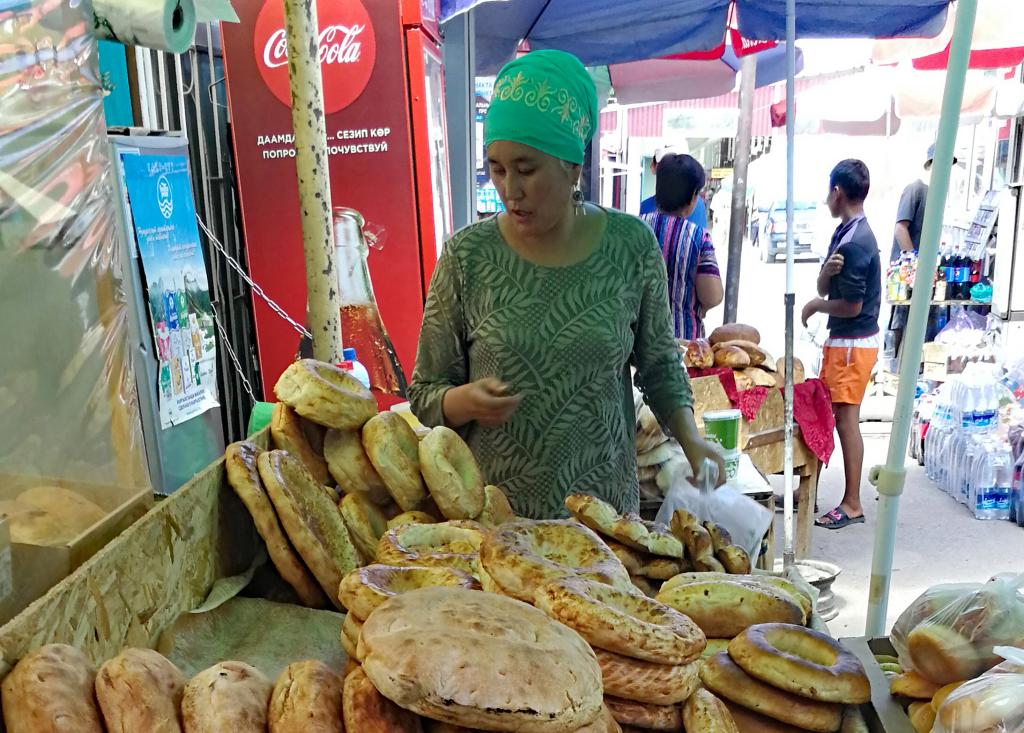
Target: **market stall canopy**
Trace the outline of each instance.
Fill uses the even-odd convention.
[[[527,39],[533,49],[561,49],[575,54],[588,66],[622,63],[720,47],[725,37],[729,12],[734,10],[739,30],[744,38],[758,40],[785,40],[785,0],[630,0],[441,0],[443,21],[472,8],[475,16],[477,65],[481,73],[493,73],[513,55],[519,43]],[[796,0],[797,35],[801,38],[898,37],[930,37],[940,33],[945,24],[949,0],[853,0],[841,3],[834,0]]]
[[[706,59],[682,58],[659,58],[609,65],[609,72],[617,100],[623,104],[636,104],[716,97],[733,91],[741,61],[731,45],[725,48],[720,58]],[[755,53],[757,64],[756,87],[765,87],[785,79],[785,45],[781,44]],[[797,48],[797,73],[803,69],[802,52]]]
[[[969,69],[988,69],[1008,68],[1024,63],[1024,3],[1019,0],[979,0],[976,22],[972,38]],[[911,61],[914,69],[925,71],[946,69],[949,57],[949,49],[955,18],[955,10],[948,14],[945,26],[939,35],[933,38],[882,40],[875,42],[871,60],[878,65],[894,64],[904,61]]]

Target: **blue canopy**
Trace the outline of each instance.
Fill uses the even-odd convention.
[[[441,0],[443,20],[474,7],[477,61],[480,72],[494,72],[513,55],[518,42],[527,39],[533,49],[554,48],[574,53],[588,66],[627,62],[714,48],[724,41],[731,0],[512,0]],[[943,29],[950,0],[797,0],[797,34],[799,38],[890,37],[932,37]],[[786,0],[735,0],[739,30],[744,37],[759,40],[785,40]]]

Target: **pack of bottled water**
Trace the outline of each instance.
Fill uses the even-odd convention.
[[[1010,387],[1002,383],[992,364],[971,363],[961,376],[942,384],[935,397],[930,427],[925,439],[925,473],[950,496],[968,507],[978,519],[1010,519],[1020,492],[1019,482],[1014,482],[1016,465],[1009,444],[998,435],[1000,404]],[[1019,375],[1024,385],[1024,364]]]

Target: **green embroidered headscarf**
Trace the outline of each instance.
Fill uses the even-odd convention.
[[[595,85],[583,64],[573,55],[557,50],[542,50],[529,53],[504,65],[496,80],[484,127],[485,147],[496,141],[512,141],[532,147],[557,158],[575,164],[583,164],[586,147],[594,134],[598,121],[598,105]]]

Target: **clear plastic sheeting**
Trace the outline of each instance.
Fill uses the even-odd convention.
[[[129,341],[129,317],[123,285],[123,248],[113,196],[96,47],[80,10],[64,0],[0,0],[0,416],[0,500],[4,500],[3,513],[14,514],[26,507],[9,503],[38,485],[56,485],[75,491],[107,512],[115,510],[132,492],[149,486]]]

